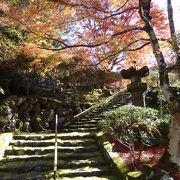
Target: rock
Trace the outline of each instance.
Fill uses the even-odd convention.
[[[0,130],[4,128],[5,128],[5,127],[11,120],[13,116],[12,111],[12,110],[7,104],[6,106],[7,102],[5,102],[1,104],[0,107]]]
[[[52,125],[55,118],[55,113],[53,109],[48,110],[50,109],[44,109],[42,110],[41,111],[40,118],[41,118],[43,125],[44,128],[48,128],[52,129],[52,126],[54,125]]]
[[[55,109],[54,110],[58,108],[61,104],[56,100],[52,99],[48,99],[47,106],[47,108],[51,109]]]
[[[39,97],[38,100],[39,104],[43,106],[47,104],[48,98],[44,97]]]
[[[45,110],[41,110],[41,117],[44,122],[47,121],[47,122],[51,122],[55,117],[55,113],[53,109],[47,110],[49,109],[43,109]]]
[[[33,97],[29,97],[25,100],[28,102],[32,104],[35,104],[38,100],[38,99]]]
[[[18,111],[19,117],[23,122],[28,121],[30,121],[30,117],[29,113],[33,107],[33,105],[26,101],[22,103],[19,107]]]
[[[21,128],[22,131],[24,132],[28,132],[32,131],[31,127],[30,126],[30,122],[24,122]]]
[[[17,98],[18,100],[17,96],[11,96],[7,99],[9,99],[9,101],[8,105],[12,108],[16,108],[15,105],[16,107]]]
[[[8,123],[9,119],[5,118],[7,117],[1,116],[0,117],[0,131],[2,131],[3,127]]]
[[[24,122],[20,120],[17,120],[16,123],[16,130],[22,131],[23,130]]]
[[[18,106],[24,102],[25,100],[26,102],[26,97],[18,97],[16,101],[16,105]]]
[[[32,131],[36,131],[36,132],[48,130],[44,128],[43,125],[42,119],[40,117],[36,117],[33,121],[30,122],[30,126],[32,129]]]
[[[35,103],[30,111],[30,115],[31,119],[35,119],[39,114],[40,116],[41,109],[39,103]]]

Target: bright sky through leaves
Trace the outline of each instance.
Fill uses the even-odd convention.
[[[176,30],[180,30],[180,21],[179,23],[180,17],[180,0],[172,0],[173,9],[174,19]],[[165,9],[167,9],[167,0],[154,0],[154,2],[155,2],[161,7]]]

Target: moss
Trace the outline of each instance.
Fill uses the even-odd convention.
[[[14,131],[13,134],[14,135],[21,135],[21,131],[18,129]],[[20,122],[20,126],[24,125],[23,124],[23,122]]]
[[[122,158],[118,157],[114,158],[113,159],[113,160],[115,164],[116,168],[118,168],[121,173],[124,174],[128,172],[129,170],[128,166],[127,165],[123,160]]]
[[[103,133],[104,132],[99,132],[97,135],[97,137],[99,141],[101,147],[104,153],[105,158],[109,161],[109,163],[113,166],[119,177],[120,178],[121,178],[125,177],[126,173],[130,170],[129,169],[127,165],[119,155],[118,153],[113,151],[113,147],[109,141],[108,141],[106,137]]]
[[[126,180],[144,180],[145,179],[144,174],[140,171],[133,171],[135,172],[131,172],[127,173]]]
[[[104,143],[103,141],[103,145],[108,152],[112,152],[113,150],[113,148],[111,144],[107,141],[105,141]]]

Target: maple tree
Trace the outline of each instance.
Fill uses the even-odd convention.
[[[163,93],[171,109],[172,120],[170,132],[176,127],[176,133],[171,133],[170,144],[178,144],[179,139],[176,134],[179,134],[180,110],[180,102],[176,97],[170,86],[169,81],[168,71],[179,66],[179,48],[173,27],[171,1],[167,0],[168,8],[170,31],[165,14],[153,1],[149,0],[72,0],[26,0],[24,4],[19,0],[15,0],[15,5],[5,0],[0,3],[1,15],[0,25],[7,24],[12,27],[21,26],[27,33],[26,43],[20,46],[19,50],[29,56],[34,56],[41,57],[39,61],[35,58],[34,65],[41,63],[42,68],[45,64],[41,56],[52,56],[54,52],[66,55],[73,61],[73,56],[81,57],[80,62],[75,62],[78,68],[96,66],[104,70],[115,69],[119,70],[123,68],[131,65],[135,59],[137,63],[137,67],[149,63],[144,58],[143,53],[149,51],[151,47],[156,60],[159,71],[160,83]],[[177,152],[179,152],[179,146],[170,146],[171,160],[176,163],[180,162]],[[175,65],[168,64],[165,58],[172,62],[171,55],[173,51],[177,54],[177,60]],[[163,55],[160,46],[162,41],[164,46],[167,50],[167,57]],[[55,62],[51,60],[52,66],[47,64],[47,68],[56,66]],[[170,44],[173,47],[170,49]]]
[[[98,66],[105,69],[112,69],[120,63],[122,67],[122,61],[129,59],[140,59],[140,64],[142,64],[143,58],[137,51],[150,44],[150,42],[143,30],[142,22],[138,14],[138,1],[127,1],[123,0],[119,1],[90,1],[86,0],[82,1],[45,1],[47,0],[34,1],[30,1],[20,8],[15,6],[8,6],[8,10],[5,10],[4,23],[17,24],[22,25],[28,32],[27,41],[33,43],[42,48],[45,49],[57,51],[59,50],[64,51],[69,55],[76,55],[83,57],[83,61],[91,61],[91,65]],[[164,35],[168,25],[160,23],[165,20],[163,12],[159,10],[155,4],[153,7],[153,22],[159,34]],[[31,49],[28,53],[33,53],[31,47],[26,44],[25,49]],[[131,64],[130,60],[127,64]]]

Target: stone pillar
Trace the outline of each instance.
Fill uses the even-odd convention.
[[[137,83],[132,83],[127,86],[127,90],[132,94],[132,104],[136,106],[140,106],[144,107],[145,106],[144,95],[143,95],[147,88],[147,84],[146,83],[142,83],[141,82]]]
[[[147,84],[141,82],[141,78],[144,77],[148,76],[149,72],[149,70],[147,66],[144,66],[144,67],[138,70],[134,67],[130,67],[129,69],[125,70],[123,69],[121,72],[122,77],[125,79],[131,79],[131,82],[128,86],[127,84],[127,89],[132,95],[132,104],[136,106],[140,106],[144,107],[145,105],[144,97],[144,93],[147,89]]]

